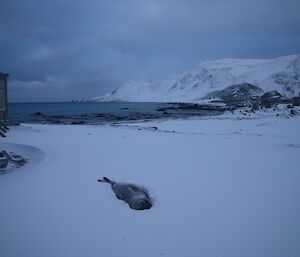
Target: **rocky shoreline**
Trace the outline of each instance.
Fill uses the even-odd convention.
[[[212,116],[218,115],[231,108],[232,107],[227,108],[211,105],[199,105],[180,103],[163,103],[157,105],[157,108],[150,112],[146,110],[137,112],[134,108],[126,107],[120,108],[120,113],[88,113],[67,115],[49,115],[40,111],[33,113],[25,118],[11,120],[10,123],[15,125],[22,123],[53,124],[80,125],[88,124],[93,125],[106,124],[118,122],[128,122],[145,121],[169,118],[173,119],[180,118],[187,118],[193,116]]]
[[[254,113],[263,109],[275,109],[279,105],[285,105],[291,115],[297,115],[299,111],[296,107],[300,105],[300,96],[296,97],[285,97],[275,90],[266,92],[259,88],[249,83],[230,86],[222,90],[213,91],[209,94],[199,103],[182,103],[178,102],[162,103],[157,103],[157,106],[151,110],[137,110],[126,104],[119,108],[119,112],[98,112],[90,113],[50,115],[42,112],[41,110],[21,118],[10,121],[11,124],[27,123],[50,124],[82,125],[87,124],[92,125],[107,124],[112,123],[145,121],[161,119],[171,119],[195,117],[212,116],[220,115],[228,111],[233,113],[237,110],[246,108],[248,112]]]

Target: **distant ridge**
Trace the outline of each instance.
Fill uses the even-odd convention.
[[[269,59],[227,59],[205,62],[185,72],[177,73],[155,81],[129,82],[106,95],[89,99],[91,101],[121,101],[144,102],[202,102],[208,95],[217,90],[222,90],[230,86],[246,83],[249,83],[261,89],[265,92],[274,90],[278,91],[281,95],[288,97],[299,96],[300,88],[300,55],[291,55]]]

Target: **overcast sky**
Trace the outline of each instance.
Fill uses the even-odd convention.
[[[68,101],[76,98],[91,97],[102,95],[130,80],[149,78],[154,79],[187,69],[204,61],[222,58],[267,58],[300,53],[300,0],[147,0],[7,0],[1,0],[0,31],[0,72],[10,72],[9,89],[9,98],[10,102],[35,101]]]

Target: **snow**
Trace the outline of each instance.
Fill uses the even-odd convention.
[[[111,93],[101,97],[96,97],[88,100],[95,101],[120,101],[143,102],[201,102],[205,96],[215,90],[221,90],[229,86],[245,83],[250,83],[266,91],[276,90],[284,96],[289,97],[298,96],[300,91],[300,55],[291,55],[270,59],[226,59],[202,63],[196,67],[188,71],[172,75],[165,78],[154,81],[131,81],[115,90]]]
[[[247,119],[228,114],[212,118],[157,121],[116,126],[38,125],[26,124],[11,129],[7,138],[1,139],[0,148],[6,143],[29,145],[34,153],[44,152],[24,166],[0,177],[0,241],[1,257],[80,257],[84,256],[129,257],[177,256],[244,257],[262,256],[267,257],[300,256],[300,209],[299,204],[300,182],[299,158],[300,148],[300,117],[277,117],[273,114]],[[153,208],[146,211],[136,211],[129,208],[124,202],[117,200],[109,185],[96,181],[104,176],[119,181],[144,185],[155,200]],[[15,144],[14,152],[19,152]],[[155,126],[159,129],[146,129]],[[27,155],[33,154],[28,150]]]

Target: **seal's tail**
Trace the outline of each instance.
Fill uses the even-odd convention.
[[[112,185],[116,182],[114,182],[109,179],[105,177],[104,176],[102,180],[100,179],[97,180],[100,182],[105,182],[111,184]]]

